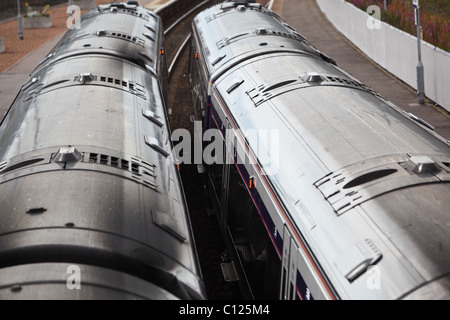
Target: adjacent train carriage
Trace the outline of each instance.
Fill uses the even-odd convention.
[[[229,281],[238,281],[246,298],[283,299],[427,299],[450,298],[450,143],[430,130],[429,125],[410,114],[406,113],[336,66],[333,60],[317,50],[302,36],[272,12],[259,4],[248,1],[228,1],[203,11],[193,20],[190,73],[191,87],[197,118],[203,121],[203,129],[216,139],[205,143],[204,161],[210,198],[228,245],[230,258],[223,266]]]
[[[164,47],[161,19],[156,14],[132,1],[99,6],[83,16],[79,28],[70,29],[47,57],[39,65],[19,93],[0,125],[0,299],[205,299],[205,292],[180,176],[171,155],[172,148],[164,98],[167,94],[167,78],[166,57],[161,54]]]

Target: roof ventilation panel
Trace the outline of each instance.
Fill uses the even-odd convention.
[[[343,185],[343,189],[347,189],[355,187],[382,178],[397,172],[397,170],[395,169],[382,169],[384,170],[379,170],[367,173],[359,176],[355,178],[349,182],[344,186]]]

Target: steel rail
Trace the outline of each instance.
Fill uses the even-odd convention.
[[[176,25],[182,21],[193,12],[202,6],[209,2],[209,0],[206,0],[198,4],[193,8],[187,12],[177,20],[164,31],[164,35],[167,35]]]
[[[191,37],[191,34],[189,34],[180,46],[175,55],[168,69],[169,77],[170,80],[172,73],[172,71],[178,61],[178,59],[181,54],[185,48],[187,44],[188,44]]]

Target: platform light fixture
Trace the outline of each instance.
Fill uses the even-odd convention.
[[[17,0],[18,12],[18,27],[19,39],[22,40],[23,40],[23,29],[22,18],[20,6],[20,0]]]

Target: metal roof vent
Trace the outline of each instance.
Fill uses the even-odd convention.
[[[74,147],[61,147],[55,157],[55,158],[54,162],[59,163],[71,163],[80,161],[82,157],[81,153]]]
[[[96,33],[97,36],[105,36],[107,35],[107,31],[105,30],[98,30]]]
[[[335,263],[338,268],[347,279],[349,282],[353,282],[355,280],[361,275],[367,271],[369,267],[375,264],[382,258],[382,254],[378,248],[374,244],[369,238],[364,240],[354,244],[354,245],[342,253],[335,259]]]
[[[382,178],[397,172],[397,170],[395,169],[382,169],[384,170],[379,170],[367,173],[359,176],[349,182],[342,188],[346,189],[351,188]]]
[[[243,83],[244,83],[244,80],[239,79],[235,79],[233,85],[227,89],[227,93],[229,94],[237,88]]]
[[[146,144],[163,155],[163,156],[167,158],[170,154],[165,148],[162,142],[157,139],[153,137],[148,136],[144,136],[145,142]]]
[[[440,170],[438,166],[433,160],[426,156],[412,156],[409,161],[409,165],[413,168],[412,171],[413,172],[417,174],[432,173],[436,172]]]
[[[144,25],[144,27],[145,27],[149,30],[155,32],[156,32],[156,31],[153,26],[152,26],[148,24]]]
[[[309,72],[307,73],[300,78],[305,82],[311,83],[312,82],[320,83],[324,80],[323,79],[318,73],[314,72]]]
[[[263,28],[257,28],[256,30],[256,34],[263,35],[263,34],[267,34],[268,32],[266,28],[262,27]]]
[[[88,81],[92,81],[96,78],[90,73],[80,73],[76,78],[76,80],[83,84],[87,82]]]
[[[223,55],[219,57],[211,63],[212,65],[213,66],[214,66],[224,59],[226,56],[227,55]]]
[[[144,117],[158,125],[159,127],[163,127],[164,126],[163,119],[158,115],[148,110],[142,110],[142,113]]]

